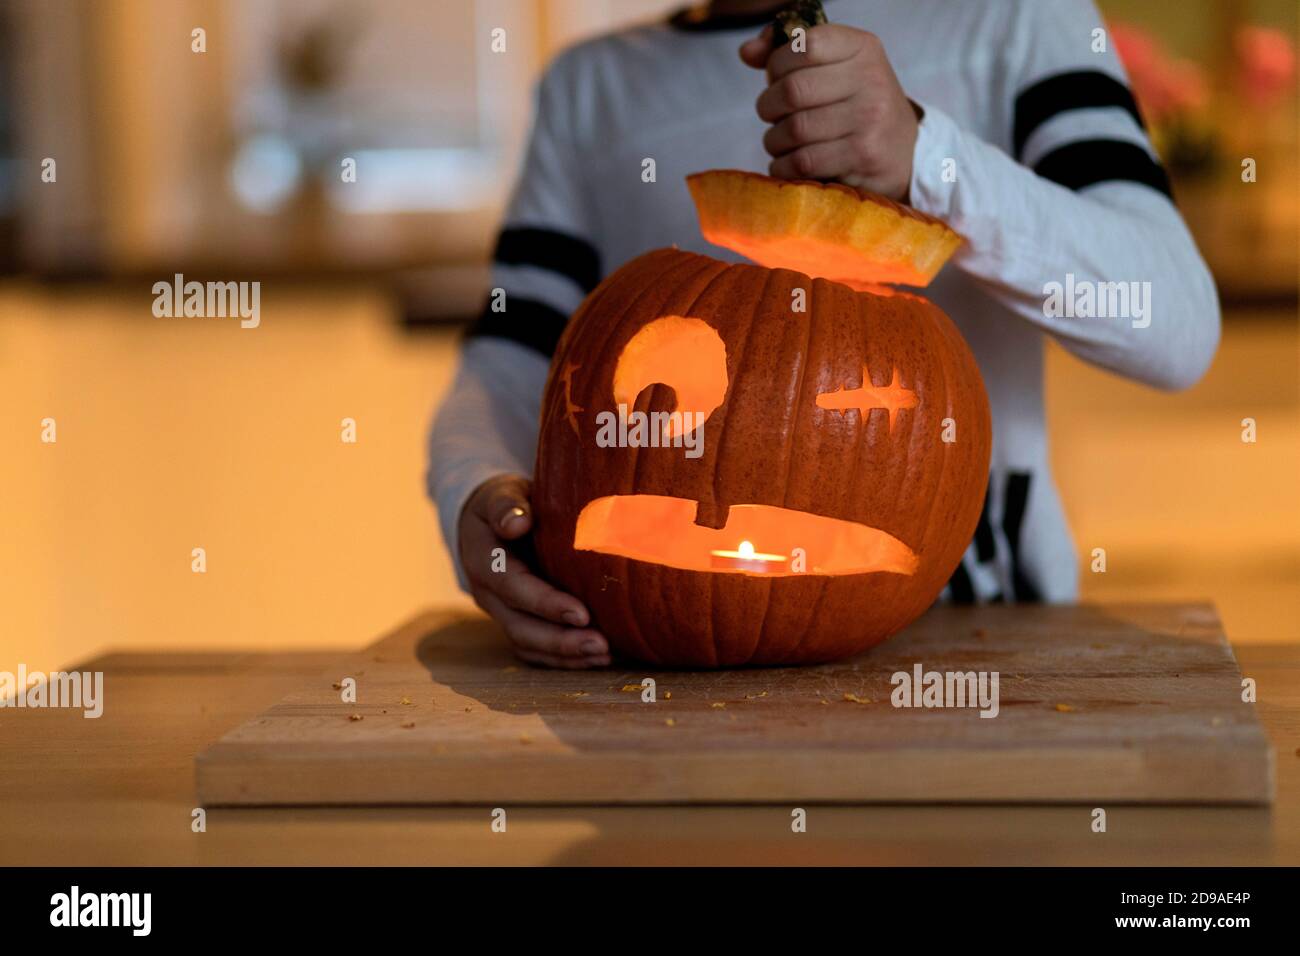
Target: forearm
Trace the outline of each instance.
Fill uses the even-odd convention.
[[[451,387],[434,418],[429,437],[428,492],[438,511],[440,524],[462,588],[466,586],[458,548],[458,528],[461,511],[472,492],[487,479],[507,472],[531,476],[535,458],[540,402],[549,365],[544,357],[531,349],[499,338],[486,337],[469,340],[462,351],[461,363]]]
[[[1213,357],[1219,334],[1219,308],[1213,281],[1176,209],[1159,191],[1129,182],[1103,182],[1077,193],[1039,175],[993,146],[964,131],[940,111],[926,106],[914,158],[910,202],[920,210],[942,218],[968,239],[952,263],[978,280],[1014,312],[1053,335],[1069,351],[1088,361],[1134,379],[1165,388],[1187,387],[1199,379]],[[1049,299],[1050,283],[1081,289],[1091,283],[1095,292],[1106,283],[1124,283],[1137,293],[1122,315],[1079,315],[1073,307],[1056,309]]]

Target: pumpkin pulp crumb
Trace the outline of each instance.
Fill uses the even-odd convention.
[[[710,706],[715,709],[725,709],[727,703],[723,702],[712,702]]]
[[[412,705],[412,700],[408,697],[404,696],[400,698],[399,704],[403,705],[408,706]]]
[[[356,713],[350,713],[347,718],[351,721],[360,721],[364,719],[364,715]]]
[[[851,702],[859,704],[872,704],[875,702],[871,699],[858,696],[858,695],[845,692],[842,699],[847,702]]]
[[[645,688],[640,684],[626,684],[621,687],[621,692],[639,692]]]
[[[1053,707],[1057,712],[1066,713],[1072,712],[1076,709],[1068,704],[1062,703],[1058,703]]]

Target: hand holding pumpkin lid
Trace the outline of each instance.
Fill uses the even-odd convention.
[[[705,238],[767,267],[796,269],[813,277],[837,281],[860,291],[888,292],[883,286],[898,284],[926,286],[963,240],[941,221],[878,194],[844,183],[781,179],[733,170],[714,170],[687,177]],[[809,36],[796,34],[828,22],[819,0],[799,0],[777,13],[769,33],[773,52],[794,40],[807,44]],[[878,45],[863,32],[840,27],[841,35],[828,34],[823,41],[832,59],[856,48],[878,55],[877,69],[886,76],[884,92],[901,102],[906,99]],[[774,82],[760,99],[760,114],[776,124],[772,105],[783,101]],[[742,58],[755,69],[765,64],[754,50],[756,40],[742,48]],[[793,117],[789,113],[772,131],[779,134]],[[776,74],[789,73],[791,54],[784,54],[787,63]],[[850,60],[830,60],[842,69]],[[770,81],[773,77],[771,59],[766,60]],[[790,146],[787,133],[776,137]],[[789,162],[784,154],[774,166]],[[806,46],[792,53],[813,52]]]

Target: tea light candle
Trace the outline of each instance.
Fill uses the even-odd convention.
[[[734,551],[724,550],[711,551],[711,568],[718,570],[735,570],[750,571],[762,573],[776,569],[778,563],[786,561],[785,556],[773,554],[757,553],[751,541],[740,541],[738,549]]]

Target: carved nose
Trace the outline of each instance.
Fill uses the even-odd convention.
[[[721,503],[711,498],[698,502],[694,524],[713,529],[720,529],[726,526],[730,505]]]

